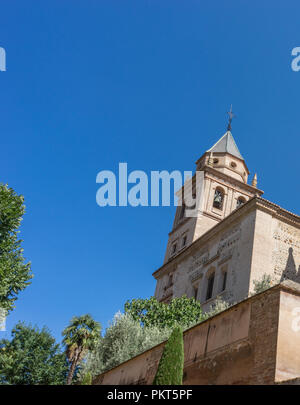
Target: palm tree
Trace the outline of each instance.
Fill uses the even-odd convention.
[[[93,349],[100,337],[101,327],[100,323],[97,322],[88,314],[77,317],[73,317],[70,322],[69,326],[66,327],[62,333],[63,337],[63,343],[66,348],[66,354],[68,359],[70,363],[70,367],[67,378],[67,385],[71,385],[76,368],[79,364],[87,352]]]

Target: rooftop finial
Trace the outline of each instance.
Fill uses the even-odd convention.
[[[252,185],[253,187],[257,187],[257,175],[255,172],[255,174],[252,181]]]
[[[227,113],[229,117],[227,129],[227,131],[231,131],[231,126],[232,118],[233,118],[235,114],[232,111],[232,105],[231,103],[230,110],[231,111],[227,112]]]
[[[208,160],[207,165],[213,167],[213,161],[212,154],[213,156],[212,152],[210,152]]]

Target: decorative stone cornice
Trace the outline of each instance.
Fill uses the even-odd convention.
[[[215,261],[220,257],[220,254],[218,253],[209,259],[207,261],[204,265],[204,266],[208,266],[209,265]]]
[[[232,177],[230,177],[230,182],[228,179],[228,175],[219,171],[216,169],[208,166],[204,166],[203,170],[207,173],[212,175],[212,177],[220,180],[224,182],[227,186],[233,185],[240,189],[241,190],[245,190],[245,189],[252,195],[257,195],[261,196],[264,192],[264,191],[250,185]]]
[[[285,209],[284,209],[278,205],[260,197],[256,197],[257,202],[257,206],[262,210],[272,213],[273,216],[279,219],[284,220],[295,226],[300,228],[300,216],[289,211]]]

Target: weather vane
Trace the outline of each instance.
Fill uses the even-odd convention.
[[[229,117],[227,129],[227,131],[231,131],[231,124],[232,120],[235,115],[232,111],[232,105],[231,103],[230,110],[231,111],[227,112],[227,113]]]

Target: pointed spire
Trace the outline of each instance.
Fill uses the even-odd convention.
[[[230,131],[227,131],[207,152],[210,152],[215,153],[213,152],[229,153],[234,156],[238,157],[240,159],[244,160],[238,149],[238,148]]]
[[[252,182],[252,186],[256,188],[257,188],[257,175],[255,172]]]

